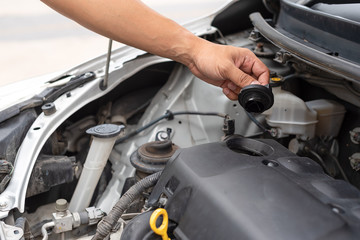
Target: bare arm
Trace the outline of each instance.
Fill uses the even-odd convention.
[[[109,38],[163,57],[167,57],[184,64],[198,77],[207,82],[223,88],[223,92],[231,99],[235,100],[241,88],[253,82],[256,83],[267,84],[269,75],[268,70],[264,64],[250,51],[246,49],[217,45],[197,37],[170,19],[166,18],[152,10],[138,0],[41,0],[45,3],[62,14],[74,20],[85,27]]]

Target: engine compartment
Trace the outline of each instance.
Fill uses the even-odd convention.
[[[274,107],[260,114],[247,113],[237,102],[231,102],[216,88],[197,79],[186,67],[168,60],[146,55],[129,60],[125,56],[130,50],[113,54],[121,60],[114,60],[111,66],[109,89],[100,90],[103,62],[92,62],[72,71],[67,83],[49,89],[36,98],[20,105],[20,115],[10,111],[12,117],[1,122],[0,135],[1,182],[0,209],[2,219],[0,229],[1,239],[92,239],[161,239],[150,228],[149,219],[156,208],[165,208],[169,216],[168,233],[171,239],[223,239],[228,238],[265,239],[359,239],[360,219],[360,155],[359,151],[360,137],[360,86],[359,64],[353,54],[348,60],[345,44],[337,50],[330,44],[318,43],[316,39],[294,36],[302,31],[286,26],[287,12],[295,10],[302,20],[302,10],[307,14],[324,11],[319,3],[324,1],[306,1],[300,4],[289,1],[249,1],[236,2],[216,16],[212,23],[219,31],[210,30],[202,37],[214,42],[249,48],[268,66],[271,72],[270,83],[274,97]],[[106,124],[125,126],[109,150],[102,147],[92,150],[97,137],[86,133],[88,129]],[[98,171],[99,177],[91,184],[83,184],[75,191],[87,161],[96,153],[105,156]],[[291,48],[273,34],[269,34],[268,29],[305,45],[304,48]],[[127,205],[121,205],[122,212],[112,215],[114,206],[130,195],[126,193],[134,188],[140,188]],[[304,53],[305,46],[326,55],[320,65],[318,59]],[[249,28],[250,20],[238,24],[229,24],[257,10],[262,13],[250,15],[255,28]],[[100,224],[96,226],[101,219],[110,224],[108,233],[101,232]],[[359,23],[336,19],[333,24],[343,21],[357,29]],[[331,69],[330,61],[341,61],[341,65]],[[346,35],[344,39],[349,39],[356,45],[356,40]],[[272,19],[261,19],[266,15]],[[158,172],[157,178],[150,177]]]
[[[358,216],[360,192],[354,187],[341,180],[335,180],[324,173],[320,166],[315,163],[310,159],[296,156],[275,141],[262,139],[257,140],[236,136],[232,136],[222,142],[206,144],[180,150],[173,157],[163,172],[148,201],[148,205],[154,205],[161,196],[168,198],[165,207],[171,220],[177,225],[173,232],[176,239],[198,239],[199,237],[213,239],[237,238],[242,239],[263,239],[270,235],[272,239],[357,239],[359,232],[359,220]]]

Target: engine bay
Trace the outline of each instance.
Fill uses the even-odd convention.
[[[104,57],[75,68],[53,81],[60,83],[12,109],[0,113],[0,235],[1,239],[163,239],[167,236],[174,239],[360,239],[360,59],[358,55],[360,24],[352,9],[360,4],[356,1],[348,1],[337,4],[333,1],[254,1],[246,0],[233,3],[222,11],[209,18],[211,25],[201,37],[213,42],[248,48],[270,68],[270,88],[273,99],[272,107],[265,111],[245,111],[242,103],[228,100],[217,88],[198,79],[183,65],[148,54],[129,58],[136,53],[127,49],[114,52],[109,74],[109,88],[102,89],[101,84],[104,74]],[[341,8],[340,18],[333,13]],[[266,97],[261,104],[267,104],[270,100]]]

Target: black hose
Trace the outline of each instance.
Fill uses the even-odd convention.
[[[195,115],[212,116],[216,116],[224,118],[226,117],[226,114],[214,112],[204,112],[188,111],[181,111],[172,113],[174,115],[172,116],[181,115]]]
[[[264,126],[250,113],[246,111],[245,111],[248,116],[252,122],[256,124],[256,126],[260,128],[264,133],[267,132],[271,131]]]
[[[136,198],[140,196],[142,192],[151,187],[155,185],[161,176],[161,172],[158,172],[146,177],[138,182],[134,185],[122,196],[109,213],[109,214],[102,219],[99,223],[97,227],[96,233],[91,240],[98,240],[103,239],[109,234],[124,212]]]
[[[134,136],[150,127],[155,124],[164,119],[171,120],[175,119],[174,118],[174,116],[181,115],[193,115],[212,116],[216,116],[224,118],[228,115],[224,114],[215,112],[202,112],[188,111],[172,112],[168,110],[165,114],[154,120],[142,127],[130,133],[124,137],[117,139],[115,144],[121,143],[122,142]]]
[[[342,167],[339,162],[337,158],[334,156],[330,154],[327,154],[327,156],[329,156],[335,163],[339,170],[341,175],[345,181],[350,182]]]

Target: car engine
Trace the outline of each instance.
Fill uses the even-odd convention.
[[[198,79],[183,65],[127,47],[112,51],[107,73],[105,55],[78,66],[49,81],[46,88],[33,97],[0,112],[0,239],[119,239],[123,240],[156,239],[360,239],[360,20],[358,16],[360,1],[266,0],[243,0],[230,2],[219,11],[185,26],[208,41],[251,49],[270,69],[270,84],[260,90],[253,87],[246,89],[239,95],[239,102],[229,101],[218,89]],[[108,85],[102,82],[108,74]]]

